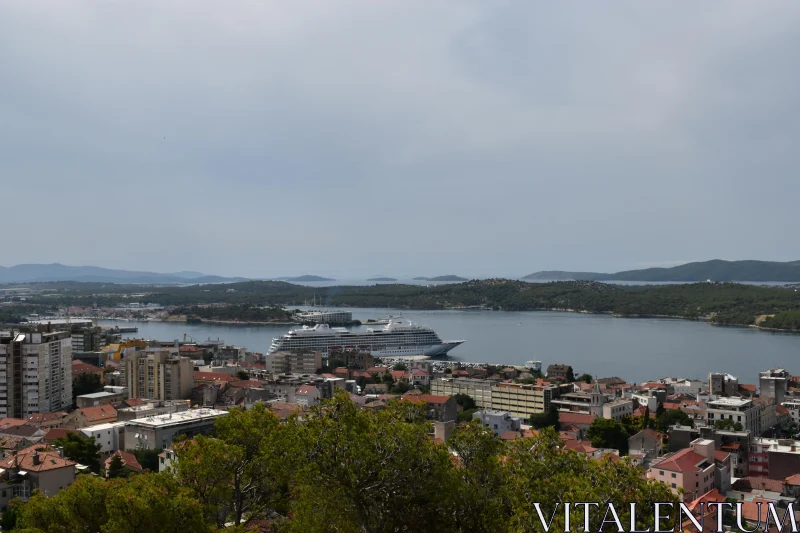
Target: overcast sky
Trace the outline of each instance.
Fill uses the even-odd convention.
[[[166,272],[191,269],[221,275],[272,276],[312,273],[343,278],[382,274],[400,277],[420,275],[517,276],[544,269],[612,271],[716,258],[800,260],[800,68],[800,2],[740,1],[694,2],[449,1],[110,1],[86,2],[18,0],[0,3],[0,176],[4,235],[0,263],[53,262]]]

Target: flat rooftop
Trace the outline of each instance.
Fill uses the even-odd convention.
[[[725,397],[708,402],[708,406],[716,405],[714,406],[729,407],[741,407],[746,405],[752,402],[752,400],[748,399]]]
[[[147,427],[167,427],[173,425],[178,425],[196,421],[211,420],[228,414],[228,411],[200,408],[202,409],[196,409],[174,413],[144,417],[131,420],[125,423],[128,425],[135,425]]]
[[[113,396],[118,396],[123,393],[121,392],[118,393],[105,391],[103,392],[91,393],[78,396],[76,397],[79,398],[96,399],[100,399],[107,398]]]

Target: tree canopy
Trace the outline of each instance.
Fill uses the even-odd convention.
[[[611,448],[619,450],[622,455],[628,454],[628,439],[630,435],[622,423],[614,419],[596,418],[592,423],[588,429],[586,435],[592,443],[592,446],[599,448]]]
[[[100,458],[99,454],[101,447],[95,440],[81,435],[77,433],[68,433],[65,437],[54,440],[54,445],[62,448],[66,457],[71,460],[88,467],[93,473],[100,473]]]
[[[199,436],[174,444],[177,459],[170,471],[106,480],[92,476],[80,476],[75,483],[49,498],[37,493],[19,508],[18,526],[43,533],[131,533],[135,531],[206,532],[226,530],[240,533],[262,521],[269,521],[271,530],[285,533],[306,532],[379,533],[429,531],[443,533],[518,532],[540,530],[539,520],[532,504],[537,501],[547,510],[564,501],[614,501],[623,511],[627,502],[641,502],[641,525],[652,519],[650,502],[676,502],[667,485],[643,478],[642,470],[627,461],[599,461],[564,449],[555,429],[544,428],[538,436],[506,442],[478,424],[459,424],[446,444],[433,440],[423,405],[393,399],[384,410],[361,409],[342,392],[302,415],[282,422],[261,404],[246,412],[236,408],[217,421],[213,436]],[[614,434],[624,434],[624,428],[605,431],[598,425],[594,428],[613,446]],[[573,524],[583,521],[582,511],[575,510]],[[592,528],[597,531],[601,517],[592,518]],[[553,521],[563,529],[563,513]]]

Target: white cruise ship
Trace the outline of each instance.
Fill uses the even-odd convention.
[[[272,341],[269,352],[309,349],[322,352],[323,356],[346,351],[359,351],[368,352],[375,356],[397,357],[412,356],[442,357],[465,341],[444,341],[430,328],[417,325],[401,318],[391,318],[385,327],[378,329],[369,328],[364,331],[351,332],[344,328],[332,327],[326,324],[318,324],[312,327],[304,326],[300,329],[294,329]]]

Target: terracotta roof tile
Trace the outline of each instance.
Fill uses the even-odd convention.
[[[194,381],[226,382],[237,380],[233,375],[222,372],[203,372],[197,371],[193,373],[193,377]]]
[[[702,469],[697,465],[701,465],[708,460],[690,448],[686,448],[681,450],[661,461],[652,464],[651,468],[663,470],[668,470],[678,472],[696,472]]]
[[[117,411],[112,405],[101,405],[99,406],[83,408],[78,410],[79,416],[89,421],[96,422],[106,420],[116,420],[117,416]]]
[[[124,466],[132,470],[139,472],[143,472],[143,467],[139,463],[135,456],[131,453],[123,450],[119,450],[105,460],[105,466],[106,470],[108,470],[112,461],[115,456],[119,456]]]
[[[783,480],[778,480],[761,477],[755,477],[749,476],[738,479],[731,487],[735,490],[743,491],[756,490],[760,490],[781,493],[783,490]]]
[[[40,472],[64,468],[73,468],[77,463],[61,457],[60,454],[48,445],[42,444],[38,444],[22,450],[15,455],[8,456],[0,460],[0,467],[8,469],[17,467],[23,470],[36,472]]]

